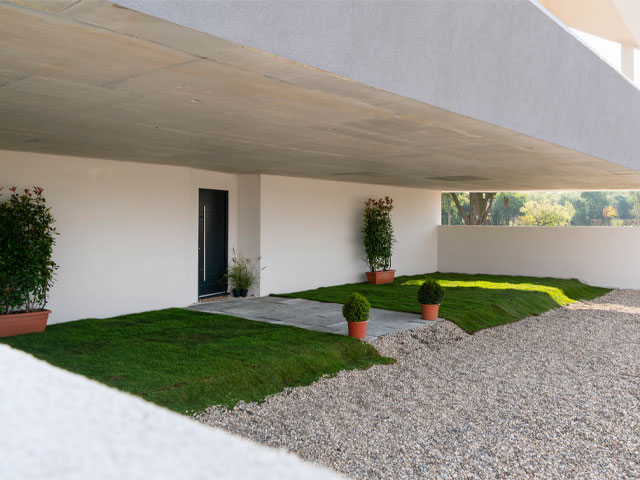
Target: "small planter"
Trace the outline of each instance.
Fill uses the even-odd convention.
[[[241,297],[247,297],[248,293],[248,289],[242,289],[240,292]]]
[[[421,304],[422,314],[422,319],[429,321],[434,321],[438,319],[439,304],[425,305],[427,304]]]
[[[4,337],[32,333],[42,332],[45,330],[50,310],[40,310],[42,311],[21,313],[5,315],[0,315],[0,337]]]
[[[240,297],[241,295],[241,290],[235,289],[235,287],[232,291],[233,296],[236,297]]]
[[[354,338],[363,339],[366,337],[366,332],[368,321],[364,321],[362,322],[348,322],[348,328],[349,336]]]
[[[394,280],[395,270],[385,270],[379,271],[366,272],[367,279],[369,283],[377,285],[381,284],[392,283]]]

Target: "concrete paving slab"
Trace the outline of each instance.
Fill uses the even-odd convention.
[[[283,325],[295,326],[301,328],[335,334],[348,335],[348,327],[342,315],[342,304],[318,302],[302,299],[287,299],[279,297],[249,297],[247,298],[231,298],[224,300],[197,304],[190,307],[191,309],[206,312],[233,315],[251,320]],[[374,339],[380,336],[399,331],[415,328],[432,322],[426,322],[422,320],[420,315],[416,314],[372,308],[367,331],[367,339]]]

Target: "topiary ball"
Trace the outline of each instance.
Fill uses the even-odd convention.
[[[342,312],[347,322],[363,322],[368,321],[370,309],[370,303],[364,296],[358,293],[352,293],[347,299],[343,306]]]
[[[424,305],[439,305],[442,301],[444,297],[444,290],[437,281],[427,277],[419,288],[418,293],[418,298],[420,303]]]

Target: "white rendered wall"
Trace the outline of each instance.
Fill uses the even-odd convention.
[[[261,191],[261,179],[260,175],[238,175],[238,229],[237,252],[250,261],[258,271],[260,268],[260,213]],[[260,296],[260,284],[252,286],[248,295]]]
[[[229,190],[229,248],[236,244],[237,176],[186,168],[5,151],[0,151],[0,180],[6,195],[8,186],[41,186],[55,218],[58,234],[53,260],[60,266],[48,305],[52,312],[50,324],[89,317],[104,317],[147,310],[188,305],[197,300],[198,188]]]
[[[0,479],[142,479],[291,480],[303,478],[307,480],[335,479],[344,478],[324,468],[307,463],[284,451],[268,448],[218,429],[209,427],[131,395],[50,365],[23,352],[0,344],[0,423],[3,429],[0,438]]]
[[[594,286],[640,289],[640,228],[620,227],[553,227],[439,226],[438,231],[438,270],[442,272],[500,274],[544,277],[575,278]]]
[[[368,198],[392,197],[395,203],[392,217],[397,241],[391,263],[397,275],[417,274],[435,271],[437,266],[437,226],[440,220],[440,192],[417,189],[262,175],[261,180],[261,251],[263,271],[260,294],[281,293],[367,280],[364,272],[369,269],[364,261],[361,233],[364,204]]]

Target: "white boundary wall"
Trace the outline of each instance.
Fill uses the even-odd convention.
[[[437,266],[437,226],[440,221],[440,192],[430,190],[273,176],[261,176],[261,255],[264,268],[260,293],[264,295],[296,291],[324,286],[366,281],[365,272],[368,268],[364,260],[361,233],[364,204],[368,198],[392,197],[394,201],[392,216],[396,240],[391,267],[397,270],[396,275],[417,274],[434,271]]]
[[[640,289],[640,228],[620,227],[551,227],[439,226],[438,231],[438,270],[442,272],[500,274],[566,278],[576,278],[590,285],[619,288]]]

